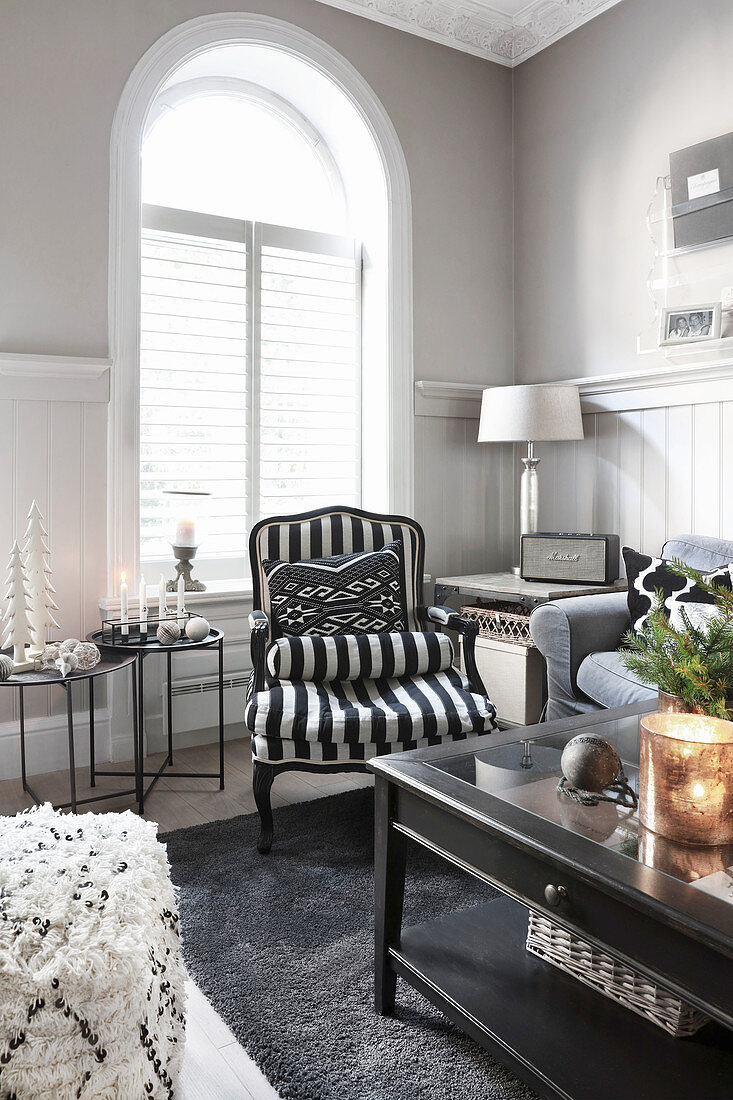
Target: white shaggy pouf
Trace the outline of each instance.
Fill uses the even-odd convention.
[[[181,1061],[184,1038],[184,970],[179,951],[178,912],[165,849],[156,839],[156,826],[131,813],[60,815],[47,804],[11,818],[0,818],[0,1098],[20,1100],[137,1100],[171,1098]]]

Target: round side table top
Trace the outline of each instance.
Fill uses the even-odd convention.
[[[151,636],[151,640],[145,642],[139,641],[122,643],[112,646],[102,641],[103,635],[102,630],[97,630],[87,635],[87,640],[99,645],[100,651],[103,646],[116,654],[127,652],[133,655],[141,651],[145,653],[152,652],[175,652],[208,647],[220,641],[223,637],[223,631],[215,628],[211,628],[208,636],[200,641],[193,641],[184,634],[177,642],[166,645],[160,643],[154,633]]]
[[[94,668],[87,670],[75,670],[64,677],[57,669],[16,671],[7,679],[0,682],[0,687],[24,687],[48,685],[60,683],[64,684],[79,680],[85,680],[112,673],[133,663],[137,657],[135,653],[125,654],[116,649],[106,645],[97,643],[102,659]],[[3,651],[7,656],[12,656],[12,649]]]

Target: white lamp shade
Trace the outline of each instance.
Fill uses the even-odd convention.
[[[583,429],[578,386],[557,384],[508,386],[485,389],[483,393],[478,438],[479,442],[547,441],[583,439]]]

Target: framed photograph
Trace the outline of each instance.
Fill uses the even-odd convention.
[[[662,310],[660,333],[660,346],[683,344],[720,338],[721,329],[721,303],[717,302],[687,307],[666,308]]]

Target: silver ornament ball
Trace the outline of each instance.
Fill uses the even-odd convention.
[[[615,781],[621,768],[621,761],[614,747],[608,741],[596,736],[584,734],[572,738],[564,748],[561,759],[562,772],[570,786],[580,790],[598,793],[602,791]]]
[[[208,621],[202,617],[198,617],[189,620],[186,625],[185,630],[187,636],[191,641],[198,642],[202,641],[209,636],[210,629],[210,625]]]
[[[88,671],[94,668],[101,661],[101,655],[99,649],[94,643],[88,642],[79,642],[72,651],[77,660],[79,670]]]
[[[4,654],[0,654],[0,682],[7,680],[12,675],[14,666],[12,658]]]
[[[156,634],[158,640],[161,645],[169,645],[173,644],[179,640],[181,636],[181,630],[176,622],[163,622],[158,626]]]

